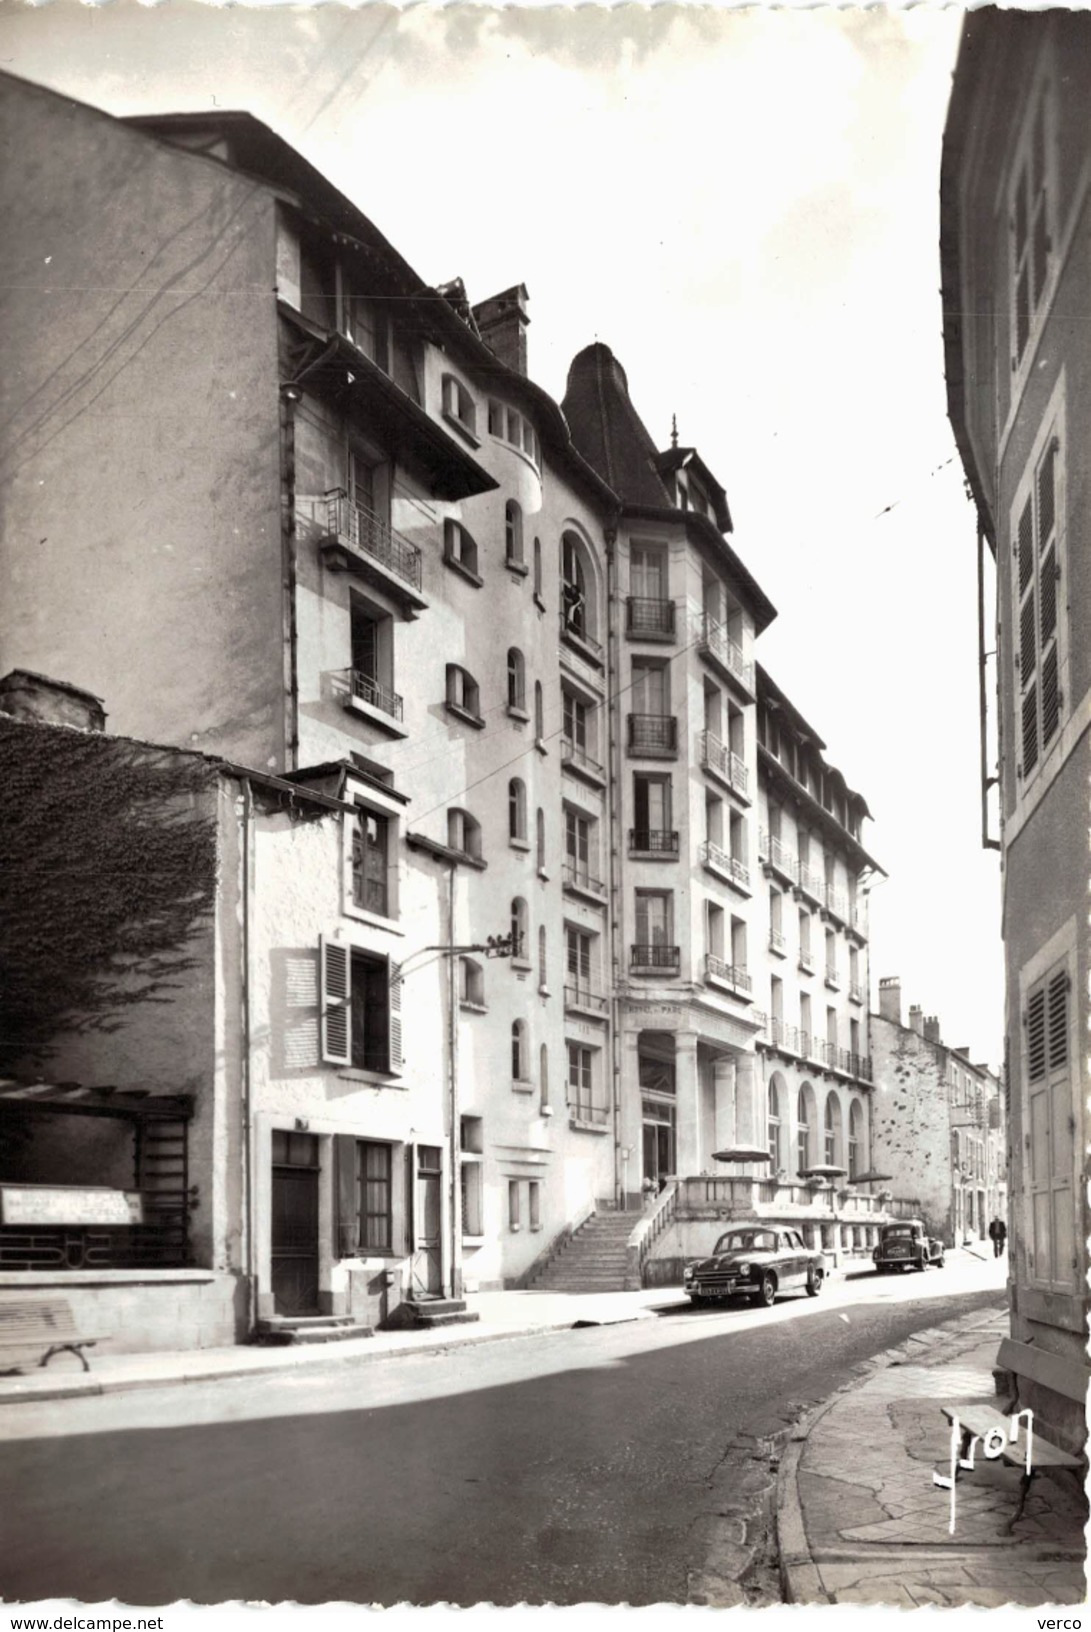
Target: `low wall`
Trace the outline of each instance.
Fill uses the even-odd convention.
[[[746,1223],[758,1223],[772,1228],[788,1227],[800,1230],[808,1247],[825,1252],[829,1267],[839,1267],[850,1262],[869,1262],[879,1225],[887,1219],[873,1216],[865,1220],[855,1217],[843,1218],[829,1213],[805,1212],[801,1209],[793,1216],[747,1218]],[[687,1262],[710,1255],[719,1237],[735,1222],[728,1213],[715,1216],[674,1218],[655,1245],[643,1268],[642,1283],[649,1287],[681,1284],[683,1268]]]
[[[207,1348],[234,1344],[245,1337],[245,1301],[243,1283],[236,1275],[200,1269],[151,1269],[145,1270],[0,1272],[0,1304],[61,1296],[69,1307],[79,1336],[98,1339],[89,1356],[93,1367],[95,1353],[124,1353]],[[64,1356],[50,1364],[61,1366]]]

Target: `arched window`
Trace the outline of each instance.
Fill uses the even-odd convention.
[[[448,840],[449,848],[478,859],[481,857],[481,831],[479,823],[466,811],[459,809],[452,809],[447,812]]]
[[[507,655],[507,690],[508,708],[521,711],[525,711],[525,664],[522,652],[516,648],[510,648]]]
[[[586,576],[580,554],[578,542],[573,534],[567,533],[562,536],[561,568],[562,588],[562,607],[565,628],[580,636],[586,636],[589,631],[589,624]]]
[[[538,931],[538,975],[539,991],[546,991],[548,986],[547,975],[547,934],[546,929],[543,924]]]
[[[547,1045],[543,1043],[540,1048],[539,1065],[540,1106],[544,1112],[549,1106],[548,1052]]]
[[[546,842],[545,817],[543,809],[539,806],[536,816],[536,863],[538,872],[544,874],[546,869]]]
[[[516,1020],[511,1027],[511,1055],[512,1079],[516,1082],[523,1082],[527,1080],[527,1058],[526,1021]]]
[[[525,843],[527,835],[527,809],[525,785],[520,778],[512,778],[508,785],[508,805],[509,839]]]
[[[533,584],[534,594],[540,598],[542,597],[542,550],[540,538],[535,536],[533,543]]]
[[[773,1175],[782,1168],[781,1138],[781,1112],[779,1091],[776,1081],[770,1081],[768,1089],[767,1130],[767,1139]]]
[[[859,1099],[853,1099],[850,1108],[848,1156],[849,1175],[854,1178],[864,1171],[864,1151],[863,1147],[864,1133],[864,1116],[863,1107]]]
[[[540,681],[536,681],[534,688],[534,728],[536,741],[540,746],[544,741],[544,712],[543,689]]]
[[[801,1173],[810,1167],[810,1135],[809,1110],[805,1088],[800,1088],[797,1100],[797,1170]]]
[[[523,566],[523,522],[521,506],[514,500],[508,500],[505,506],[505,537],[506,559],[509,564]]]
[[[512,899],[511,913],[512,955],[514,959],[526,961],[527,956],[528,913],[526,901],[520,897]]]
[[[838,1165],[840,1160],[841,1132],[841,1114],[840,1103],[835,1093],[831,1090],[826,1099],[824,1118],[824,1160],[827,1165]]]

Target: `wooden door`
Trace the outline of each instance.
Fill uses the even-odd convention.
[[[272,1181],[271,1279],[276,1313],[293,1317],[318,1313],[319,1176],[318,1139],[313,1135],[276,1130],[273,1134]]]
[[[420,1296],[438,1296],[442,1290],[442,1161],[439,1147],[418,1146],[417,1150],[415,1211],[416,1215],[415,1247],[411,1268],[413,1293]]]

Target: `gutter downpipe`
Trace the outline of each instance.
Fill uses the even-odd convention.
[[[253,823],[253,796],[249,780],[243,778],[242,862],[242,944],[241,953],[242,975],[242,1043],[241,1074],[242,1078],[244,1215],[246,1244],[245,1253],[248,1337],[254,1336],[257,1320],[257,1294],[255,1237],[252,1109],[251,922],[251,897],[254,883],[251,850]]]
[[[451,1289],[453,1298],[461,1299],[463,1278],[460,1167],[460,1119],[457,1064],[458,1029],[457,1024],[457,990],[458,972],[456,955],[447,955],[448,1059],[450,1118],[449,1209],[451,1225]],[[455,946],[455,890],[456,866],[452,861],[448,869],[447,908],[447,941],[449,946]]]
[[[983,848],[1001,850],[1000,841],[989,836],[988,792],[998,779],[990,776],[988,770],[987,727],[988,715],[986,669],[987,662],[986,643],[986,620],[984,570],[985,534],[979,518],[977,532],[978,649],[979,695],[980,786],[981,790],[981,839]]]
[[[622,904],[619,880],[620,722],[617,681],[618,665],[617,647],[618,642],[617,544],[619,515],[604,530],[607,559],[607,725],[610,749],[608,757],[607,816],[609,835],[610,948],[611,966],[610,995],[610,1038],[615,1206],[623,1211],[626,1204],[625,1178],[628,1165],[622,1155],[621,1128],[621,1052],[619,984],[621,973],[619,938]]]

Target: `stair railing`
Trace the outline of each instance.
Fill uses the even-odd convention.
[[[678,1182],[669,1180],[649,1211],[642,1216],[628,1237],[626,1248],[625,1290],[642,1290],[644,1267],[656,1242],[663,1235],[675,1218],[678,1196]]]

